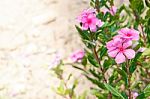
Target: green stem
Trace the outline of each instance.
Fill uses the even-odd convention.
[[[129,70],[129,66],[130,68],[128,58],[126,64],[127,68],[128,80],[128,91],[129,99],[132,99],[131,88],[130,90],[131,84],[131,78],[132,76]]]

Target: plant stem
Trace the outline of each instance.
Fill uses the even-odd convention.
[[[101,64],[101,61],[98,57],[97,50],[96,52],[96,47],[94,47],[93,50],[94,56],[95,54],[95,59],[96,59],[100,67],[100,71],[101,70],[103,75],[105,74]],[[106,84],[107,82],[107,81],[105,77],[104,75],[104,81]]]
[[[142,24],[141,23],[140,21],[139,26],[141,27],[143,39],[144,41],[144,47],[146,47],[146,37],[144,32],[144,28]],[[139,18],[138,14],[134,11],[133,10],[134,17],[135,15],[135,20],[138,21],[139,19]]]
[[[68,88],[67,83],[63,77],[62,75],[60,79],[64,82],[64,86],[67,91]],[[60,95],[67,99],[72,99],[72,96],[68,95],[68,97],[64,95]]]
[[[130,90],[131,84],[131,76],[132,76],[129,70],[129,66],[130,68],[128,58],[126,64],[127,68],[128,80],[128,89],[129,99],[132,99],[131,88]]]
[[[100,71],[101,69],[103,76],[104,74],[104,82],[107,83],[107,81],[105,77],[105,72],[102,67],[101,62],[102,61],[98,58],[98,54],[96,50],[96,47],[94,47],[93,50],[93,52],[98,63],[100,67]],[[108,99],[112,99],[112,95],[110,91],[107,98]]]
[[[96,0],[95,3],[95,8],[98,13],[100,12],[99,6],[100,4],[99,0]]]
[[[96,50],[96,43],[95,45],[92,49],[92,51],[94,54],[95,58],[98,63],[100,67],[100,69],[104,77],[103,78],[105,83],[108,83],[106,78],[105,77],[105,72],[103,68],[102,67],[100,57],[99,59],[98,54]],[[107,98],[108,99],[112,99],[112,95],[110,91]],[[93,41],[93,37],[91,33],[90,32],[91,36],[90,34],[91,38],[92,42]]]
[[[144,47],[146,47],[146,37],[144,32],[144,28],[142,24],[140,22],[140,26],[141,28],[144,41]]]

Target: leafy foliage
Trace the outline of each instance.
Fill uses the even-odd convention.
[[[116,12],[114,6],[115,0],[91,0],[90,5],[96,9],[96,18],[105,23],[101,27],[97,26],[96,27],[97,30],[94,32],[90,30],[91,29],[86,27],[83,30],[83,23],[81,21],[80,26],[75,26],[82,40],[85,45],[85,56],[83,57],[81,62],[76,62],[71,64],[73,67],[82,71],[84,75],[94,86],[90,86],[93,95],[100,99],[128,99],[132,99],[132,97],[137,97],[137,99],[148,99],[150,96],[150,84],[149,86],[150,78],[150,64],[149,66],[150,58],[150,4],[150,0],[129,0],[129,5],[122,4],[117,8]],[[125,63],[120,64],[116,64],[115,60],[109,57],[107,47],[107,42],[113,39],[117,34],[118,30],[125,27],[132,28],[140,32],[140,38],[138,44],[136,45],[137,41],[132,42],[134,46],[130,46],[136,51],[134,59],[126,59]],[[78,84],[74,83],[72,89],[65,89],[63,83],[58,89],[58,93],[61,93],[61,95],[68,95],[77,99],[81,99],[85,99],[86,95],[84,92],[83,96],[79,96],[78,98],[75,94],[74,90]],[[60,79],[62,74],[62,70],[58,66],[55,71]],[[146,48],[144,52],[139,49]],[[134,96],[135,91],[139,96]],[[107,9],[105,14],[103,8]]]

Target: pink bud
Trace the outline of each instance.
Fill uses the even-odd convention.
[[[81,62],[82,58],[84,57],[85,53],[83,50],[78,50],[74,52],[73,52],[71,56],[70,55],[70,59],[74,62]]]

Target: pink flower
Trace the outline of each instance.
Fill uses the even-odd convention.
[[[70,57],[73,62],[81,62],[82,58],[84,57],[85,53],[83,50],[78,50],[73,53],[72,54]]]
[[[136,99],[138,95],[138,93],[136,92],[132,92],[133,98],[134,99]]]
[[[62,56],[60,52],[56,52],[50,63],[48,68],[50,69],[54,68],[60,64],[62,59]]]
[[[110,14],[114,16],[115,15],[117,11],[117,7],[113,6],[112,6],[110,10],[109,9]]]
[[[101,27],[104,23],[99,19],[96,17],[96,11],[93,9],[86,9],[88,10],[85,10],[77,17],[78,23],[79,21],[82,25],[82,29],[84,30],[86,30],[90,29],[90,31],[95,32],[96,32],[97,28],[97,27]]]
[[[108,11],[113,17],[115,15],[117,11],[117,7],[113,6],[109,9],[104,9],[103,12],[105,15]]]
[[[108,55],[113,58],[115,58],[116,63],[118,64],[122,63],[126,61],[126,59],[131,59],[135,57],[135,51],[134,50],[129,48],[132,44],[132,41],[123,41],[125,40],[118,38],[116,38],[112,40],[107,43],[106,46],[108,50]]]
[[[101,11],[105,14],[108,12],[110,13],[108,9],[107,10],[106,8]]]
[[[138,49],[137,52],[143,52],[147,49],[143,47],[142,47]]]
[[[118,31],[120,37],[121,37],[128,40],[139,40],[139,32],[137,30],[126,28],[122,28],[122,29]]]

